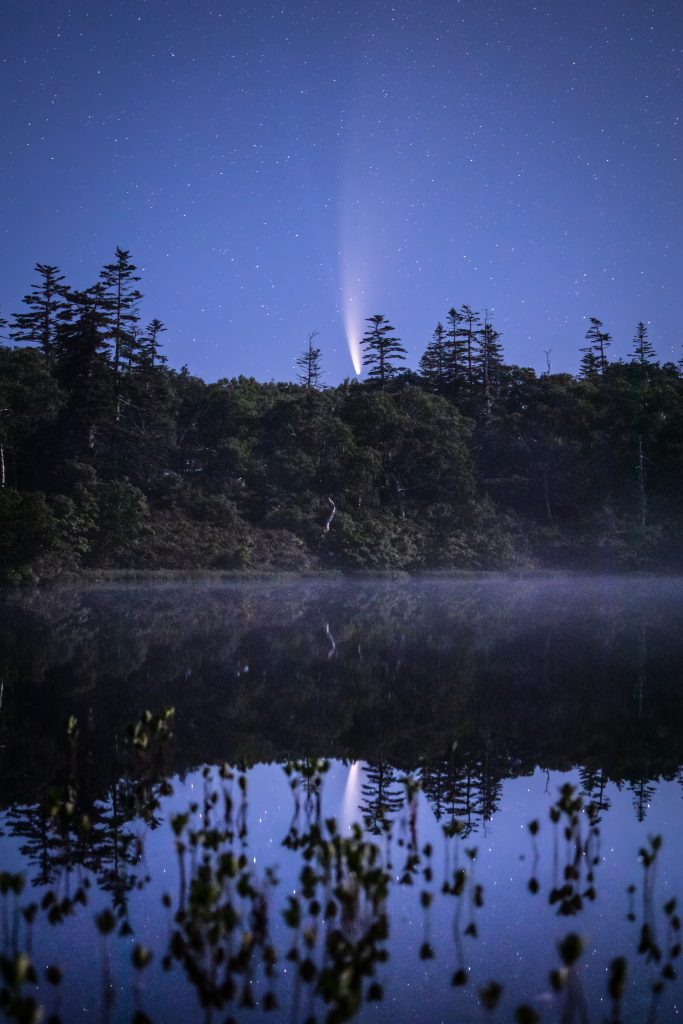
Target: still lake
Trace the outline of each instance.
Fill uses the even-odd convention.
[[[391,580],[278,580],[75,586],[4,592],[0,596],[0,889],[0,1019],[83,1021],[416,1021],[675,1021],[683,1012],[678,950],[683,883],[683,580],[671,576],[472,576]]]

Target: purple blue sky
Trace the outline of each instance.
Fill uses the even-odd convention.
[[[330,385],[353,373],[345,338],[344,310],[359,319],[378,312],[390,317],[415,367],[436,323],[454,303],[489,309],[510,361],[543,369],[548,349],[553,371],[576,370],[588,316],[599,316],[615,339],[611,354],[626,356],[637,320],[650,321],[650,335],[662,359],[681,357],[680,294],[683,286],[682,145],[683,18],[677,3],[634,0],[388,0],[384,2],[173,0],[6,0],[0,10],[0,242],[3,270],[0,299],[4,314],[18,310],[37,261],[58,264],[75,287],[90,284],[118,245],[130,250],[143,275],[144,317],[159,316],[170,328],[164,338],[168,359],[210,380],[240,374],[287,380],[310,332],[316,329]]]

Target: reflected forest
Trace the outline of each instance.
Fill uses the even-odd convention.
[[[7,581],[41,580],[113,570],[394,569],[589,567],[616,569],[681,566],[683,416],[681,363],[660,362],[643,323],[636,325],[627,359],[612,359],[609,330],[597,317],[588,320],[578,376],[547,369],[542,373],[505,362],[501,336],[489,318],[465,305],[443,310],[415,371],[406,367],[406,348],[386,316],[369,314],[362,346],[366,378],[326,387],[324,348],[315,331],[292,357],[297,382],[265,383],[243,377],[208,382],[169,367],[161,350],[166,326],[157,318],[145,326],[140,318],[139,276],[127,250],[118,249],[93,286],[80,291],[70,287],[57,267],[40,263],[21,311],[3,323],[0,353],[0,569]]]
[[[176,708],[173,771],[186,771],[208,760],[247,763],[320,757],[369,762],[363,793],[366,809],[394,806],[397,773],[421,771],[423,787],[438,818],[467,818],[470,829],[494,813],[501,780],[543,767],[565,770],[579,763],[586,795],[599,803],[601,786],[609,779],[630,789],[636,813],[643,818],[649,779],[677,777],[683,730],[683,700],[678,685],[683,655],[683,597],[677,580],[592,577],[522,581],[495,575],[458,581],[294,582],[135,586],[127,584],[5,592],[2,602],[0,793],[4,802],[35,802],[45,766],[31,754],[35,742],[48,764],[58,760],[70,716],[77,718],[81,742],[89,751],[80,788],[107,789],[107,767],[116,761],[116,741],[130,723],[130,708]]]
[[[82,1005],[95,1020],[268,1020],[295,1021],[396,1020],[397,1001],[407,1000],[403,1020],[426,1019],[416,992],[404,993],[405,977],[422,978],[431,1019],[543,1021],[668,1021],[677,1003],[680,920],[675,891],[681,860],[676,835],[662,838],[650,819],[663,793],[680,816],[683,776],[683,700],[678,698],[683,594],[675,578],[555,577],[526,581],[493,575],[455,580],[113,584],[4,591],[1,608],[0,721],[0,826],[4,859],[0,876],[0,1014],[17,1021],[70,1021]],[[81,972],[65,947],[90,943],[93,961]],[[617,868],[609,851],[615,836],[634,847]],[[509,952],[523,957],[524,970],[510,973]],[[499,951],[496,936],[513,931]],[[497,891],[503,880],[510,904]]]

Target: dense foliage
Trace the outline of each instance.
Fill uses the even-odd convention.
[[[246,377],[208,382],[168,367],[159,349],[164,326],[158,319],[140,328],[138,278],[128,253],[119,249],[94,286],[79,292],[68,287],[57,267],[37,264],[38,280],[3,335],[8,343],[0,347],[0,564],[7,579],[49,578],[88,569],[427,568],[554,565],[644,566],[679,564],[682,558],[683,382],[680,366],[658,363],[644,324],[637,327],[630,362],[608,361],[609,336],[598,319],[591,319],[579,375],[543,373],[505,363],[497,331],[468,306],[448,311],[446,326],[438,325],[416,373],[397,365],[405,352],[383,316],[373,316],[363,344],[369,379],[321,389],[321,351],[310,342],[299,360],[299,383],[261,383]]]

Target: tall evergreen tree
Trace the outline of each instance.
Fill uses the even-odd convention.
[[[503,355],[499,332],[495,331],[487,316],[485,316],[484,324],[478,336],[477,343],[477,350],[474,357],[477,378],[483,389],[487,402],[491,399],[494,390],[499,386],[503,364]]]
[[[603,375],[608,364],[606,350],[611,343],[611,336],[603,330],[603,322],[594,317],[590,317],[590,326],[586,333],[585,337],[588,344],[581,349],[584,355],[581,361],[580,374],[585,378],[598,374]]]
[[[97,284],[84,292],[69,292],[70,316],[59,323],[54,348],[57,379],[68,396],[63,418],[65,426],[67,444],[78,452],[95,447],[97,428],[109,419],[112,408],[111,366],[109,362],[106,342],[108,327],[106,300],[102,286]]]
[[[296,361],[296,365],[299,369],[297,376],[297,380],[308,390],[312,390],[319,387],[323,373],[321,366],[321,349],[314,346],[313,343],[318,334],[317,330],[309,333],[307,346],[303,353]]]
[[[40,281],[32,285],[32,291],[24,297],[23,301],[29,310],[14,315],[14,321],[10,336],[15,342],[39,344],[47,358],[52,355],[55,343],[58,322],[65,309],[65,294],[64,277],[56,266],[37,263],[34,268],[40,276]]]
[[[135,274],[137,267],[130,261],[130,252],[117,247],[114,262],[104,266],[100,274],[100,278],[104,288],[110,319],[108,335],[111,340],[113,348],[113,366],[115,375],[119,374],[127,338],[129,339],[138,321],[137,307],[142,298],[142,293],[134,286],[141,278]]]
[[[160,353],[160,335],[168,330],[165,325],[161,320],[154,318],[147,326],[141,340],[139,360],[144,367],[150,367],[165,364],[167,360],[165,356]]]
[[[481,321],[478,313],[473,311],[470,306],[465,304],[460,313],[461,321],[460,336],[462,343],[465,367],[465,376],[469,386],[474,382],[475,356],[477,336],[481,325]]]
[[[598,358],[591,347],[587,347],[580,349],[583,353],[580,363],[579,370],[579,376],[585,380],[593,380],[599,376],[600,372],[600,366]]]
[[[467,349],[467,343],[462,331],[463,315],[452,306],[447,315],[447,326],[446,330],[447,336],[448,372],[449,384],[458,385],[462,383],[466,375]]]
[[[646,325],[642,321],[637,324],[636,332],[633,339],[633,351],[630,355],[631,361],[638,364],[643,367],[656,362],[656,355],[654,347],[648,337],[648,333]]]
[[[449,355],[446,334],[443,325],[439,322],[436,326],[432,338],[420,361],[421,375],[432,391],[442,391],[449,381]]]
[[[396,361],[405,359],[406,350],[400,343],[400,339],[391,335],[395,329],[384,316],[379,314],[368,318],[366,322],[371,325],[367,330],[361,342],[364,350],[364,363],[371,368],[368,375],[369,379],[378,383],[380,388],[384,388],[385,384],[395,376],[398,371]]]

